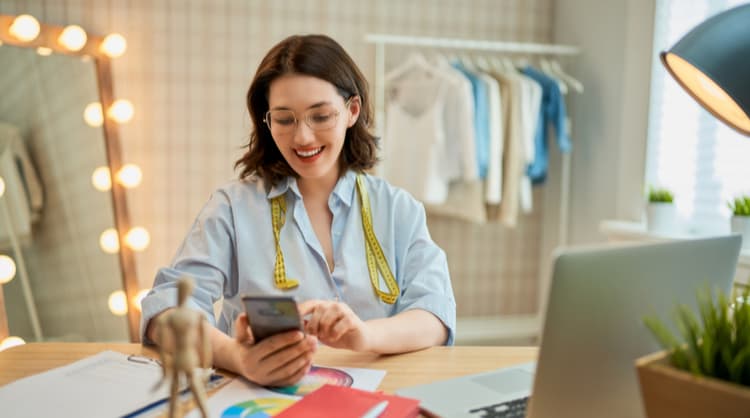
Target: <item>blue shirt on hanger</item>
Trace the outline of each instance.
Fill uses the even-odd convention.
[[[404,190],[392,186],[378,177],[365,175],[365,183],[370,199],[374,231],[401,291],[395,304],[391,305],[384,302],[375,294],[368,270],[359,198],[355,190],[357,173],[349,171],[337,181],[328,203],[333,215],[331,231],[334,261],[333,273],[329,269],[322,248],[313,229],[295,178],[289,177],[268,190],[261,179],[251,178],[233,181],[215,191],[198,216],[171,265],[158,270],[153,288],[142,302],[141,335],[145,338],[145,326],[153,316],[177,304],[177,281],[184,273],[195,280],[195,289],[187,304],[203,313],[212,324],[231,336],[235,318],[244,310],[241,300],[242,293],[295,296],[299,302],[311,299],[339,300],[347,304],[363,320],[388,317],[410,309],[423,309],[436,315],[449,330],[448,345],[452,344],[455,335],[456,307],[445,254],[430,237],[423,206]],[[280,232],[280,241],[285,261],[287,277],[299,280],[299,287],[287,290],[279,290],[273,281],[276,252],[269,199],[285,194],[287,202],[286,221]],[[224,297],[219,320],[214,318],[214,303]],[[381,276],[381,290],[387,290]]]
[[[533,163],[527,169],[527,174],[535,185],[544,182],[547,176],[549,155],[549,144],[547,127],[551,124],[555,130],[558,146],[561,152],[569,152],[572,147],[566,127],[566,109],[564,99],[560,91],[557,81],[530,66],[527,66],[520,71],[538,82],[542,87],[542,101],[535,136],[535,154]]]
[[[489,144],[490,140],[489,123],[489,88],[484,81],[470,70],[466,69],[460,62],[455,62],[451,64],[458,70],[471,82],[474,99],[474,117],[476,149],[477,160],[479,175],[480,179],[486,179],[489,160]]]

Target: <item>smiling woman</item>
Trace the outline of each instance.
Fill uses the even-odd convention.
[[[36,340],[59,339],[93,341],[138,340],[137,329],[139,314],[133,302],[138,292],[132,249],[125,243],[130,229],[123,182],[111,180],[109,173],[119,173],[121,168],[120,147],[114,118],[122,112],[114,103],[109,58],[124,53],[125,42],[119,35],[102,38],[88,34],[78,26],[63,27],[40,24],[30,16],[23,17],[0,15],[0,60],[3,70],[0,81],[4,93],[0,108],[3,156],[10,164],[0,164],[0,175],[15,179],[0,202],[9,214],[10,222],[0,222],[0,253],[10,254],[18,268],[17,279],[3,286],[9,333]],[[127,294],[127,322],[112,313],[107,305],[108,295],[117,291]],[[99,243],[101,234],[113,225],[117,232],[113,254],[104,252]],[[92,174],[100,173],[92,185]]]

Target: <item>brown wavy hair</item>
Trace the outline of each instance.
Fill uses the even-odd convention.
[[[369,131],[373,118],[369,97],[367,81],[353,60],[337,42],[325,35],[294,35],[285,39],[273,47],[262,60],[247,93],[247,105],[253,126],[245,154],[235,164],[235,168],[241,167],[240,179],[256,174],[263,179],[268,188],[287,176],[298,176],[284,158],[274,142],[268,127],[263,121],[265,115],[269,108],[268,99],[269,86],[278,77],[288,74],[298,74],[312,76],[329,82],[335,86],[338,92],[345,100],[358,96],[361,104],[361,111],[355,124],[347,129],[344,144],[339,159],[342,174],[347,170],[363,171],[372,168],[377,162],[377,151],[378,139]]]

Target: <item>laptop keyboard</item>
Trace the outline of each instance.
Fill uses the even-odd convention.
[[[524,397],[522,398],[516,399],[504,402],[470,410],[470,414],[474,414],[479,418],[525,418],[527,404],[529,397]]]

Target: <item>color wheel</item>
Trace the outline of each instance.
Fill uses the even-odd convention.
[[[295,385],[283,387],[271,387],[265,388],[272,391],[288,395],[299,396],[304,396],[312,392],[325,384],[349,387],[353,382],[352,376],[341,370],[332,368],[312,366],[311,369],[299,383]]]
[[[296,402],[296,399],[288,398],[258,398],[233,405],[222,412],[221,418],[269,418],[281,412],[282,410]]]

